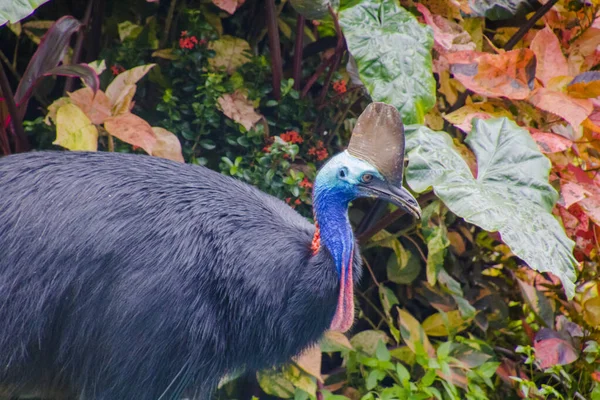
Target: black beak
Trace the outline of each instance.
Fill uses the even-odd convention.
[[[401,186],[397,187],[380,180],[373,179],[370,183],[361,185],[365,191],[366,191],[374,197],[391,202],[412,215],[417,218],[421,218],[421,209],[417,201],[414,197],[408,190]]]

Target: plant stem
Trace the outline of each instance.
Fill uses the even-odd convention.
[[[293,59],[293,69],[294,89],[300,90],[301,86],[302,70],[302,66],[301,64],[302,60],[303,44],[304,30],[305,20],[304,16],[298,14],[297,19],[296,28],[296,32],[295,45]]]
[[[328,57],[325,61],[324,60],[321,64],[317,69],[317,71],[309,78],[304,87],[301,94],[301,97],[305,97],[308,92],[312,86],[317,80],[320,75],[324,72],[326,68],[332,64],[335,60],[335,55]]]
[[[388,214],[382,218],[370,228],[365,231],[357,236],[357,239],[360,244],[366,243],[370,237],[371,237],[381,230],[386,228],[397,220],[401,217],[407,212],[399,208],[393,212]],[[418,198],[420,203],[424,203],[435,198],[435,195],[432,191]]]
[[[28,150],[29,147],[27,138],[23,129],[22,122],[14,100],[14,97],[9,82],[2,65],[0,63],[0,90],[2,93],[8,109],[9,114],[11,117],[11,122],[8,130],[12,126],[15,136],[15,152],[20,152]],[[4,123],[4,121],[0,121],[0,123]]]
[[[80,62],[83,46],[83,42],[90,24],[91,14],[94,4],[94,0],[89,0],[87,5],[82,23],[82,27],[78,31],[72,59],[70,64],[76,64]],[[75,84],[75,79],[72,77],[68,77],[66,80],[64,90],[64,95],[65,97],[67,92],[72,92]]]
[[[160,42],[160,48],[163,48],[166,44],[168,40],[172,23],[176,6],[177,0],[171,0],[167,16],[165,23],[165,26],[164,35]]]
[[[527,33],[537,22],[540,19],[559,1],[557,0],[550,0],[536,11],[534,15],[523,25],[521,27],[507,42],[504,47],[505,50],[511,50]]]
[[[333,20],[337,38],[337,42],[334,55],[334,60],[329,70],[324,82],[319,99],[318,104],[322,104],[324,102],[333,74],[337,69],[343,55],[345,47],[345,43],[342,31],[341,30],[337,16],[334,10],[330,4],[328,8]]]
[[[16,80],[18,81],[21,79],[21,75],[16,70],[13,66],[10,61],[2,51],[1,49],[0,52],[0,60],[4,62],[8,69]]]
[[[271,55],[272,73],[273,93],[276,100],[280,100],[281,96],[281,81],[283,74],[279,35],[276,9],[274,0],[265,0],[269,45]]]

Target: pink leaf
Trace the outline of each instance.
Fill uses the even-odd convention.
[[[561,337],[558,333],[546,328],[542,328],[537,334],[534,342],[535,354],[536,358],[539,363],[540,368],[545,369],[557,365],[564,365],[569,364],[577,360],[578,356],[577,352],[569,342]]]
[[[561,191],[562,200],[561,204],[566,208],[568,208],[572,205],[586,198],[586,195],[590,193],[581,186],[576,183],[572,182],[566,182],[561,185],[560,191]]]
[[[547,154],[561,152],[566,150],[572,145],[572,141],[564,137],[557,134],[553,133],[544,132],[534,128],[528,128],[533,138],[536,142],[541,152]]]

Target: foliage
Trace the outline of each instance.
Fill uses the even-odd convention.
[[[418,223],[390,205],[381,219],[361,224],[373,206],[368,200],[355,201],[350,214],[352,224],[369,228],[358,233],[366,275],[358,288],[359,318],[350,334],[327,332],[318,348],[307,349],[282,369],[232,375],[221,383],[219,398],[243,398],[252,392],[260,398],[331,399],[600,399],[600,306],[598,264],[600,260],[600,74],[598,1],[551,0],[542,13],[532,2],[446,0],[402,1],[350,0],[332,4],[333,16],[326,2],[276,2],[276,20],[264,22],[264,0],[168,2],[108,2],[101,40],[88,34],[81,58],[69,46],[70,34],[84,35],[72,18],[45,8],[28,20],[0,29],[0,51],[13,57],[12,76],[32,99],[22,126],[35,149],[57,148],[138,152],[204,165],[242,180],[283,199],[310,219],[311,187],[318,167],[331,155],[345,147],[357,117],[370,100],[387,101],[399,109],[407,126],[407,186],[418,193],[424,216]],[[17,151],[13,137],[23,115],[7,120],[9,95],[3,94],[0,109],[9,146],[0,146],[4,153]],[[82,67],[73,74],[85,78],[80,89],[64,91],[62,81],[43,77],[56,67],[73,72],[73,63]],[[72,26],[51,42],[40,37],[42,32],[52,35],[66,20]],[[269,35],[282,44],[280,61],[268,47]],[[277,62],[284,66],[282,80],[272,80]],[[318,20],[302,22],[297,12]]]

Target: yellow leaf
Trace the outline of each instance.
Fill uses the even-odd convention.
[[[329,330],[325,332],[322,342],[321,340],[321,350],[325,352],[329,352],[347,350],[351,350],[353,349],[352,345],[346,336],[342,333],[338,331],[331,331]]]
[[[104,127],[108,133],[121,140],[132,145],[139,147],[146,151],[148,154],[152,154],[157,141],[157,139],[151,126],[143,119],[131,113],[127,113],[108,118],[104,123]]]
[[[146,75],[149,70],[155,66],[155,64],[147,64],[130,69],[119,74],[109,85],[106,90],[106,94],[111,101],[111,104],[114,106],[119,98],[122,97],[122,93],[127,86],[136,84],[142,77]]]
[[[53,144],[66,148],[73,151],[97,151],[98,132],[96,128],[82,110],[73,104],[64,104],[58,110],[56,114],[57,137]]]
[[[52,123],[56,124],[56,115],[59,108],[66,104],[72,104],[70,97],[61,97],[53,102],[47,109],[47,114],[44,121],[47,125],[51,125]]]
[[[183,159],[181,144],[176,135],[165,129],[160,127],[151,127],[156,137],[156,142],[153,148],[152,153],[153,156],[169,159],[175,161],[184,162],[184,157]]]
[[[435,357],[435,351],[428,338],[423,328],[415,318],[408,312],[402,309],[398,308],[399,316],[400,333],[407,346],[418,356],[431,357]]]
[[[232,74],[238,67],[250,61],[250,56],[246,53],[251,50],[250,45],[245,40],[228,35],[224,35],[222,38],[209,43],[208,49],[215,51],[215,57],[209,59],[209,64],[213,70],[223,69],[229,74]]]
[[[173,53],[173,49],[169,48],[170,49],[163,49],[157,50],[152,53],[152,57],[156,57],[171,60],[176,60],[180,57]]]
[[[445,313],[445,319],[444,314],[440,313],[433,314],[423,321],[423,329],[427,335],[434,336],[448,336],[450,332],[457,333],[462,331],[469,326],[469,320],[465,320],[461,315],[459,310],[455,310]]]
[[[132,101],[138,87],[134,84],[129,84],[122,87],[122,91],[118,94],[117,98],[112,102],[112,107],[111,112],[114,116],[131,112],[132,106]]]

